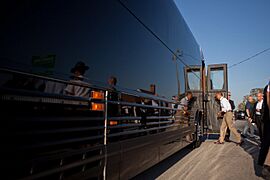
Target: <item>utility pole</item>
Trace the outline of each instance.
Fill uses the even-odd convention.
[[[181,93],[180,84],[179,76],[179,73],[177,59],[176,55],[181,56],[182,56],[182,54],[180,50],[178,48],[175,54],[174,53],[172,59],[175,63],[176,70],[176,74],[178,89],[178,97]]]

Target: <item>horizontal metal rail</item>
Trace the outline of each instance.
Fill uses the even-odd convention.
[[[51,134],[62,133],[75,132],[79,132],[95,130],[101,130],[105,127],[103,126],[96,126],[94,127],[86,127],[72,128],[68,128],[52,130],[41,130],[26,132],[15,132],[15,135],[30,135],[47,134]]]
[[[78,117],[80,116],[76,116],[68,117],[70,116],[62,117],[47,117],[37,116],[33,116],[31,117],[20,117],[20,120],[23,121],[28,121],[45,122],[62,122],[79,121],[102,121],[105,119],[102,117],[98,117],[84,116]]]
[[[156,130],[165,129],[171,127],[180,127],[180,125],[173,124],[171,125],[163,126],[159,127],[151,128],[136,130],[129,131],[117,133],[107,135],[110,137],[113,137],[125,135],[129,135],[139,133],[151,131]]]
[[[178,109],[168,107],[160,106],[146,105],[137,103],[133,103],[120,101],[108,101],[109,104],[115,104],[127,106],[131,106],[145,108],[161,109],[170,110],[176,110]]]
[[[94,146],[88,147],[81,149],[62,149],[58,151],[54,151],[47,154],[44,154],[40,157],[31,160],[27,163],[36,162],[36,163],[40,162],[49,161],[61,159],[67,158],[76,155],[81,155],[86,153],[90,153],[94,151],[101,150],[99,149],[104,149],[104,145],[103,144],[99,144]]]
[[[63,172],[70,169],[75,168],[79,166],[85,165],[90,163],[101,159],[104,158],[104,155],[100,155],[98,156],[93,157],[83,160],[77,161],[73,163],[65,165],[52,169],[48,170],[32,175],[25,178],[20,179],[23,180],[29,180],[36,179],[52,175],[58,173]]]
[[[80,142],[90,140],[101,139],[105,136],[103,135],[97,135],[99,136],[86,137],[78,138],[74,138],[66,140],[55,141],[51,142],[46,142],[38,144],[32,145],[27,145],[22,147],[22,149],[23,149],[40,148],[52,146],[58,145],[62,145],[64,144]]]
[[[116,87],[116,89],[112,90],[108,85],[106,86],[102,86],[102,85],[91,82],[89,84],[85,84],[73,82],[71,82],[68,80],[64,80],[50,77],[34,74],[11,69],[4,68],[0,68],[0,72],[16,74],[33,78],[43,79],[44,80],[56,82],[66,84],[70,84],[89,88],[98,89],[105,91],[105,90],[114,91],[117,93],[121,93],[129,95],[134,96],[151,99],[159,101],[159,100],[162,101],[169,103],[173,103],[175,102],[171,100],[166,98],[148,94],[134,90],[126,89],[127,88]],[[83,98],[86,99],[88,98]]]

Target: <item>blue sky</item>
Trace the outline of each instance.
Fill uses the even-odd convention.
[[[205,0],[201,1],[197,0],[175,0],[182,14],[198,42],[203,49],[207,65],[208,64],[227,63],[229,66],[237,62],[247,58],[267,48],[270,48],[270,0],[228,0],[224,1],[210,0]],[[251,88],[260,87],[264,87],[270,78],[270,51],[269,51],[247,62],[229,69],[229,88],[232,93],[232,97],[236,102],[237,104],[242,100],[244,95],[248,94]]]

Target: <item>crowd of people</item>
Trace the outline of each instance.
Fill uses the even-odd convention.
[[[270,80],[268,84],[265,88],[263,92],[257,92],[257,100],[255,103],[252,96],[249,96],[247,101],[245,105],[246,121],[244,129],[242,133],[243,137],[247,137],[254,138],[254,133],[255,129],[253,125],[254,123],[256,127],[258,133],[260,142],[261,142],[260,147],[260,151],[258,159],[258,165],[263,166],[263,170],[262,173],[265,177],[270,178],[270,152],[269,148],[270,144],[270,115],[269,111],[270,105]],[[223,96],[222,92],[216,92],[215,98],[220,102],[221,110],[218,114],[219,118],[221,115],[223,118],[220,128],[220,135],[219,139],[214,144],[224,144],[226,132],[227,128],[233,133],[236,138],[236,144],[240,146],[244,142],[240,134],[234,125],[233,120],[233,109],[234,104],[230,101],[228,99],[230,99],[230,93],[227,100],[224,96]]]

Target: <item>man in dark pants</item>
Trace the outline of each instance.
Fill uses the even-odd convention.
[[[270,105],[270,81],[269,84],[265,87],[264,92],[264,110],[263,119],[264,125],[263,140],[261,146],[260,152],[258,160],[258,164],[260,165],[264,165],[265,160],[268,152],[269,151],[270,141],[270,111],[269,113]]]
[[[253,114],[254,116],[253,120],[254,118],[257,127],[261,142],[262,142],[263,136],[263,123],[262,119],[264,112],[263,95],[260,91],[257,95],[257,101],[254,105]]]

